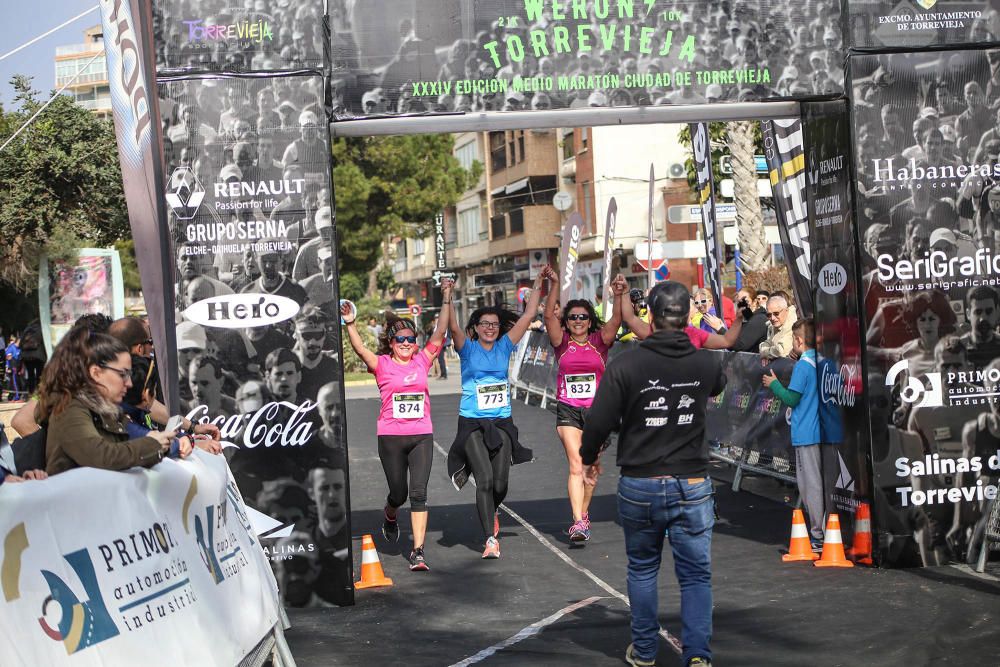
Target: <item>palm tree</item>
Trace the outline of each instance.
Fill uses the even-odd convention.
[[[767,269],[770,252],[770,247],[766,240],[761,205],[756,183],[755,150],[754,134],[756,123],[752,121],[736,121],[727,123],[727,142],[731,158],[734,183],[734,193],[741,264],[737,269],[745,273]]]

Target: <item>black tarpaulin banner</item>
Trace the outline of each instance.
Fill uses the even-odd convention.
[[[157,366],[165,402],[173,415],[178,411],[179,403],[176,355],[175,351],[173,283],[165,207],[163,199],[164,183],[160,113],[155,85],[153,50],[153,22],[149,4],[136,0],[101,0],[104,42],[125,197],[151,332],[159,362]]]
[[[802,122],[797,119],[761,121],[762,135],[776,213],[779,234],[800,317],[810,317],[813,313],[813,288],[806,189],[806,174],[803,147]]]

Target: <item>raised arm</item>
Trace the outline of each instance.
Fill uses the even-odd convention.
[[[606,345],[611,345],[614,341],[623,318],[623,307],[624,295],[627,291],[627,282],[623,276],[619,274],[611,283],[612,292],[614,299],[612,316],[601,328],[602,339]]]
[[[532,291],[526,305],[523,313],[510,330],[507,335],[511,342],[516,345],[527,331],[530,324],[538,308],[540,301],[540,288],[547,275],[552,272],[552,268],[548,266],[539,273],[534,282]]]
[[[638,340],[642,340],[650,336],[652,332],[650,325],[639,318],[635,313],[631,303],[627,307],[623,305],[622,310],[622,319],[625,324]]]
[[[435,327],[423,351],[426,354],[431,357],[435,357],[443,345],[451,313],[451,306],[453,298],[453,286],[454,282],[450,279],[444,278],[441,283],[442,297],[442,307]],[[433,348],[433,355],[428,347]]]
[[[353,349],[366,365],[370,371],[374,371],[378,365],[378,359],[377,355],[366,348],[356,326],[356,315],[350,303],[344,303],[341,307],[341,314],[345,324],[350,342]]]
[[[466,339],[465,331],[462,329],[461,324],[458,320],[457,314],[454,303],[453,297],[446,306],[449,311],[449,317],[448,322],[456,352],[460,352],[464,346]]]
[[[734,321],[733,326],[723,334],[714,333],[709,335],[703,346],[706,349],[722,350],[731,348],[736,342],[742,329],[743,323],[742,317],[738,314]]]
[[[549,291],[546,300],[544,315],[546,329],[553,347],[557,347],[562,343],[563,335],[563,331],[562,324],[557,312],[557,306],[559,298],[559,292],[556,288],[557,284],[557,277],[554,271],[550,267],[546,266],[541,273],[548,274],[549,284]]]

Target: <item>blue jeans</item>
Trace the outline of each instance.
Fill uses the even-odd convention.
[[[710,478],[639,478],[622,476],[618,482],[618,511],[624,531],[628,564],[627,582],[631,611],[631,627],[635,656],[653,661],[657,653],[659,632],[657,578],[661,562],[663,543],[667,532],[675,564],[675,572],[681,592],[681,604],[683,659],[685,663],[693,657],[700,656],[711,659],[710,642],[712,631],[711,540],[714,517],[713,487]]]

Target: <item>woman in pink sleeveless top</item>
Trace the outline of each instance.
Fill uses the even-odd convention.
[[[572,542],[583,542],[590,539],[589,506],[595,487],[585,484],[580,450],[587,413],[592,403],[605,368],[609,349],[613,345],[622,317],[622,301],[628,285],[621,275],[612,282],[614,301],[612,315],[606,323],[600,321],[591,302],[584,299],[575,299],[567,302],[560,318],[557,307],[558,297],[558,280],[553,271],[551,286],[545,309],[545,323],[558,363],[556,429],[565,451],[569,467],[568,492],[573,517],[573,521],[567,532]]]

